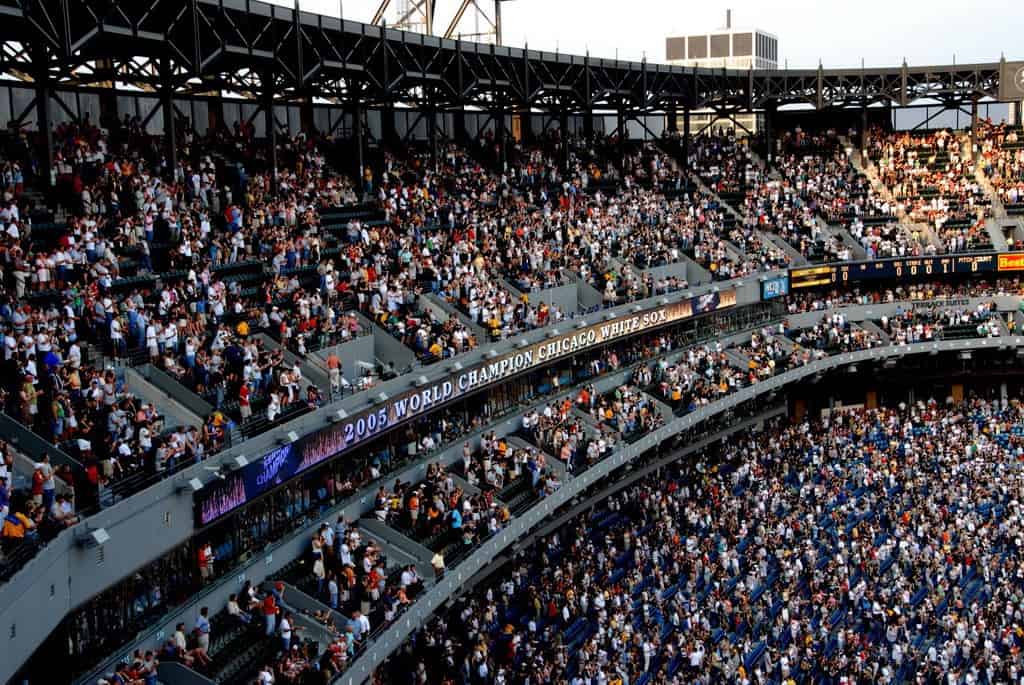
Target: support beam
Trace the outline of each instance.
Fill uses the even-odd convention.
[[[866,152],[868,144],[868,115],[866,102],[861,106],[860,149]]]
[[[777,109],[777,105],[773,100],[765,105],[764,117],[765,129],[764,134],[766,150],[766,164],[769,170],[773,168],[775,156],[775,145],[774,122]]]
[[[617,122],[618,144],[617,148],[618,162],[620,169],[624,166],[625,148],[625,143],[628,131],[627,118],[624,107],[621,106],[617,111]]]
[[[495,43],[497,45],[502,45],[502,28],[501,3],[505,0],[494,0],[494,21]]]
[[[356,150],[358,183],[360,189],[360,197],[367,191],[365,184],[365,171],[363,117],[363,107],[360,100],[356,99],[352,106],[353,124],[353,132]]]
[[[98,61],[98,69],[110,75],[110,80],[106,82],[99,94],[99,125],[113,131],[119,127],[120,121],[117,103],[117,92],[115,87],[113,60],[106,58]]]
[[[382,137],[387,144],[396,147],[401,143],[401,137],[398,133],[396,122],[396,112],[393,102],[388,102],[381,110]]]
[[[211,99],[208,105],[208,126],[215,130],[222,129],[226,129],[228,125],[225,119],[222,94],[218,93],[218,96]]]
[[[436,106],[431,105],[428,109],[426,114],[427,118],[427,126],[430,145],[431,161],[431,166],[436,173],[438,165],[439,149],[437,118],[438,113]]]
[[[54,181],[52,170],[54,155],[54,147],[52,117],[52,104],[51,100],[53,96],[52,77],[49,71],[49,62],[45,47],[40,46],[33,53],[33,58],[37,67],[35,95],[37,111],[37,123],[42,145],[42,158],[39,170],[44,186],[52,186]]]
[[[278,161],[277,154],[277,127],[274,109],[274,74],[269,71],[264,74],[262,81],[263,92],[261,93],[263,104],[268,150],[268,160],[271,174],[270,185],[272,191],[276,193],[277,185]]]
[[[308,93],[300,102],[300,128],[309,135],[315,128],[315,120],[312,93]]]
[[[163,113],[165,151],[170,178],[176,183],[178,179],[178,163],[176,141],[176,114],[173,104],[174,89],[173,84],[173,73],[170,60],[165,58],[161,62],[160,70],[161,76],[160,100]]]
[[[495,137],[499,147],[499,157],[498,161],[501,173],[505,171],[507,163],[507,140],[508,136],[505,123],[506,117],[506,107],[503,100],[499,105],[495,113]]]
[[[666,124],[667,130],[671,133],[678,133],[678,114],[676,105],[674,102],[669,104],[666,114],[667,119]]]
[[[465,110],[463,106],[459,106],[453,112],[453,128],[452,137],[456,143],[468,147],[470,141],[468,141],[468,135],[466,127]]]
[[[689,105],[685,105],[683,112],[683,120],[682,151],[682,157],[681,162],[684,175],[688,174],[690,170],[689,155],[691,140],[691,109]]]
[[[561,143],[561,150],[562,164],[565,169],[569,169],[570,151],[569,136],[568,112],[563,109],[560,115],[559,125],[560,129],[559,131]]]
[[[976,154],[977,148],[977,140],[979,117],[978,97],[976,95],[971,102],[971,129],[970,133],[971,147],[971,155]]]

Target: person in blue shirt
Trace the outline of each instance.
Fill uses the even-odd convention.
[[[208,616],[209,608],[204,606],[200,610],[200,614],[196,622],[196,628],[198,632],[198,642],[200,647],[205,651],[209,651],[209,646],[211,629],[211,625]]]
[[[451,512],[451,526],[452,530],[459,531],[462,527],[462,516],[460,510],[457,508],[453,508]]]

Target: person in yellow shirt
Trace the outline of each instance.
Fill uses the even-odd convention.
[[[19,511],[9,515],[3,520],[2,535],[3,538],[17,539],[23,539],[27,536],[34,537],[35,522],[23,513]]]
[[[443,348],[436,339],[429,347],[429,351],[434,357],[439,358],[442,356]]]

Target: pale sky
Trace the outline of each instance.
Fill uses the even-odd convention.
[[[512,0],[502,5],[504,44],[582,54],[589,48],[592,55],[638,60],[646,54],[650,61],[663,62],[666,36],[703,33],[724,26],[726,7],[733,8],[733,27],[759,28],[779,36],[780,67],[785,59],[792,68],[816,67],[820,58],[826,67],[858,67],[863,59],[868,66],[897,66],[905,57],[910,65],[941,64],[958,63],[997,61],[1003,51],[1008,59],[1024,59],[1024,7],[1019,0],[859,0],[850,3],[833,0],[712,0],[698,3],[681,0]],[[379,0],[299,0],[304,10],[337,16],[340,2],[348,19],[370,21]],[[459,4],[459,0],[437,0],[435,32],[442,32]],[[490,13],[493,1],[478,0]],[[290,7],[295,0],[270,0]],[[391,0],[394,8],[403,0]]]

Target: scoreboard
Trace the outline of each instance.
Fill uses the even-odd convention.
[[[968,276],[978,274],[1024,271],[1024,252],[1007,253],[987,253],[956,255],[943,255],[875,260],[864,262],[829,264],[789,269],[789,288],[795,290],[874,280],[908,280],[960,275]]]

